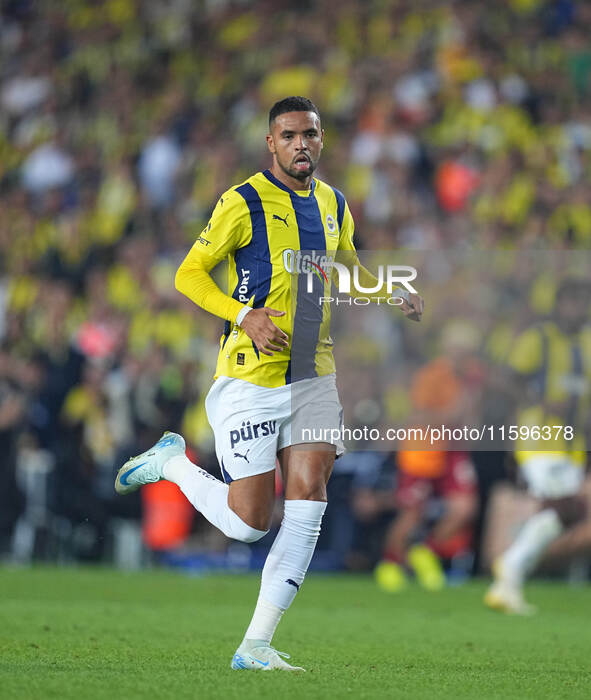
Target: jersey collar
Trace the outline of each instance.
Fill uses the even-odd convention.
[[[276,186],[285,191],[291,193],[295,190],[290,189],[273,175],[269,169],[263,171],[263,175],[272,183]],[[310,192],[311,197],[314,193],[316,182],[314,178],[312,178]]]

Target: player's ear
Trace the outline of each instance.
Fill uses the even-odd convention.
[[[269,151],[273,154],[275,154],[275,147],[273,137],[271,133],[266,134],[266,140]]]

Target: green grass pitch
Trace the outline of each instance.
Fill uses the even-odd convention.
[[[0,569],[0,699],[41,699],[224,698],[286,700],[290,698],[587,698],[591,697],[591,590],[547,583],[532,584],[527,592],[542,611],[532,619],[500,616],[481,607],[485,583],[477,582],[432,595],[415,588],[391,597],[378,591],[369,577],[310,575],[275,636],[275,647],[292,653],[292,661],[308,669],[305,674],[235,672],[228,665],[248,622],[259,584],[256,576],[193,578],[158,570],[127,574],[104,569]]]

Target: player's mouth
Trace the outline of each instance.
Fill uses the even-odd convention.
[[[311,162],[307,156],[303,155],[300,155],[295,158],[294,162],[294,166],[296,170],[305,170],[310,168]]]

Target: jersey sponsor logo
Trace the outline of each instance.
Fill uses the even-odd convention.
[[[321,266],[316,263],[311,261],[309,264],[314,268],[314,272],[319,279],[328,283],[328,278],[326,273]]]
[[[250,420],[246,421],[243,421],[240,429],[234,429],[230,431],[230,444],[232,449],[239,443],[253,440],[260,437],[264,437],[276,433],[276,420],[269,420],[255,424],[251,424]]]
[[[329,236],[334,236],[338,235],[336,229],[336,223],[334,218],[331,214],[327,214],[326,219],[327,232]]]
[[[318,255],[315,250],[308,253],[291,249],[285,249],[283,252],[283,258],[284,268],[291,274],[297,274],[308,273],[308,292],[311,292],[313,288],[312,282],[313,278],[311,273],[315,274],[322,283],[329,283],[328,273],[334,263],[334,257],[329,255]]]
[[[205,238],[205,234],[207,234],[211,229],[212,223],[211,225],[211,220],[210,220],[207,225],[202,231],[200,236],[198,236],[197,241],[202,244],[206,246],[208,246],[211,242],[207,239]]]
[[[328,282],[328,274],[334,262],[334,257],[330,255],[318,255],[316,251],[306,252],[298,251],[291,249],[285,249],[283,252],[283,261],[285,270],[291,274],[314,273]]]
[[[238,289],[239,295],[238,300],[244,303],[248,302],[250,298],[248,295],[249,290],[248,287],[250,276],[250,269],[241,268],[241,276],[240,285]]]
[[[287,227],[290,225],[287,223],[287,219],[289,215],[289,211],[284,218],[283,218],[276,214],[273,214],[273,220],[278,220],[282,221],[285,225]]]

